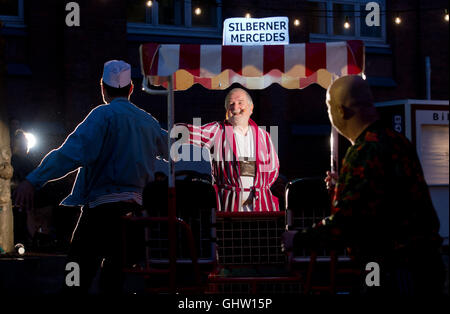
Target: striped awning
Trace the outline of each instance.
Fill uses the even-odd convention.
[[[293,44],[281,46],[235,46],[149,43],[141,45],[140,49],[142,74],[148,78],[149,84],[166,86],[167,76],[174,75],[174,90],[186,90],[194,84],[200,84],[209,89],[225,89],[235,82],[249,89],[264,89],[275,82],[288,89],[302,89],[315,82],[326,89],[333,79],[337,77],[354,74],[359,74],[364,71],[364,46],[362,41],[355,41],[320,43]]]

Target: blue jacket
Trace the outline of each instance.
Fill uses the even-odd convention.
[[[141,193],[147,183],[154,180],[154,161],[158,155],[168,160],[167,132],[161,128],[157,120],[145,111],[138,108],[125,98],[115,98],[111,103],[94,108],[67,138],[61,146],[47,154],[36,169],[25,178],[36,188],[40,188],[47,182],[61,177],[74,170],[79,169],[71,194],[62,201],[61,205],[74,206],[82,206],[104,195],[125,192],[136,192]]]

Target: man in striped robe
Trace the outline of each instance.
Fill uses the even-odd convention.
[[[208,149],[210,153],[213,184],[216,192],[217,206],[218,211],[234,212],[255,211],[279,211],[278,199],[272,195],[270,188],[277,178],[279,173],[279,163],[276,151],[269,134],[255,123],[250,117],[253,111],[253,102],[249,94],[244,89],[236,88],[229,92],[225,99],[226,119],[221,122],[213,122],[200,126],[185,124],[177,124],[174,131],[183,134],[180,142],[187,143]]]

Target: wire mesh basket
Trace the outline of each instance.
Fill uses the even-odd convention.
[[[285,223],[284,212],[276,212],[258,213],[253,212],[249,213],[217,213],[216,222],[217,249],[218,261],[219,265],[248,265],[271,264],[284,264],[286,261],[286,255],[281,251],[280,238],[285,229]]]

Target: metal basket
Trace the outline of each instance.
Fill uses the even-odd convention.
[[[281,250],[280,241],[281,235],[285,229],[285,225],[284,212],[264,212],[260,213],[254,212],[249,213],[217,213],[216,222],[216,228],[218,260],[218,265],[253,265],[284,264],[286,261],[286,256]]]

